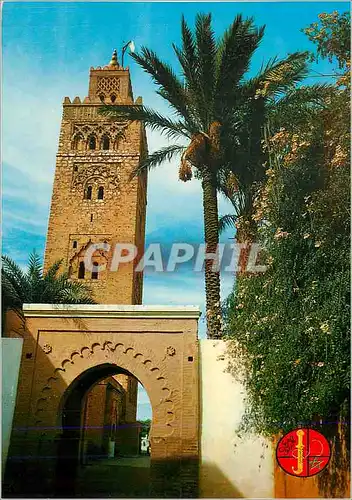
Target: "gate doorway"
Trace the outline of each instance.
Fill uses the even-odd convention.
[[[140,382],[148,393],[153,411],[153,422],[150,444],[151,448],[150,469],[151,497],[197,497],[198,478],[199,430],[198,355],[197,332],[198,308],[189,306],[65,305],[32,304],[23,306],[27,326],[23,331],[23,353],[19,378],[18,393],[5,482],[17,496],[37,497],[70,496],[76,487],[78,472],[93,450],[87,443],[94,444],[93,435],[82,434],[86,396],[95,386],[117,378],[111,385],[113,391],[123,376]],[[113,453],[108,434],[101,448],[103,454]],[[134,433],[127,430],[122,447],[132,446]],[[122,444],[115,442],[116,451]],[[115,432],[112,427],[109,432],[112,436]]]
[[[79,376],[66,391],[63,397],[61,414],[62,432],[58,439],[55,490],[55,496],[93,498],[109,497],[118,498],[149,497],[150,469],[150,455],[140,455],[140,435],[143,427],[137,422],[137,391],[138,381],[131,373],[113,364],[103,364],[90,369]]]

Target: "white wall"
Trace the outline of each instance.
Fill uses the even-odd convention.
[[[226,371],[228,363],[226,359],[226,345],[225,341],[200,340],[201,419],[201,455],[200,478],[200,498],[272,498],[274,489],[272,446],[261,438],[238,438],[235,433],[244,410],[243,397],[243,387]]]
[[[4,472],[10,440],[12,427],[12,423],[16,400],[17,388],[19,371],[22,351],[23,339],[21,338],[1,338],[2,356],[2,439],[2,462],[3,466],[2,471]]]

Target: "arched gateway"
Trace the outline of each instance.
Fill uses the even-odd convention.
[[[81,433],[82,399],[97,381],[116,374],[131,374],[143,384],[150,398],[153,414],[151,437],[151,497],[193,497],[197,495],[198,429],[199,416],[197,323],[200,311],[195,307],[128,306],[98,305],[69,306],[28,305],[24,308],[26,319],[23,352],[11,448],[8,461],[13,473],[21,474],[22,489],[33,495],[43,495],[73,496],[75,489],[75,476],[79,460]]]

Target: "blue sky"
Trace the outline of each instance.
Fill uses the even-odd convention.
[[[266,25],[265,37],[253,60],[249,74],[255,73],[263,61],[276,55],[284,57],[291,52],[315,48],[300,30],[316,20],[319,13],[337,10],[341,12],[348,10],[348,2],[299,2],[153,3],[6,3],[3,7],[3,122],[2,142],[3,177],[2,182],[3,204],[3,252],[11,256],[21,265],[25,265],[29,252],[35,248],[41,255],[44,249],[61,115],[63,97],[87,96],[89,67],[107,64],[115,47],[119,52],[124,42],[133,39],[137,50],[143,44],[154,50],[166,61],[175,64],[171,43],[180,43],[180,20],[182,12],[192,27],[197,12],[212,12],[214,30],[219,36],[238,13],[254,17],[257,25]],[[168,164],[150,174],[148,192],[147,241],[168,244],[184,236],[186,241],[202,242],[203,236],[201,193],[198,180],[183,184],[177,180],[177,164]],[[145,279],[144,304],[197,304],[204,310],[204,287],[202,273],[191,273],[187,268],[171,275],[167,273],[148,274]],[[150,78],[129,59],[134,96],[142,95],[145,104],[167,113],[168,107],[155,93]],[[153,151],[168,142],[158,134],[148,133],[149,150]],[[313,72],[330,73],[330,65],[324,61],[312,66],[312,76],[307,83],[320,81]],[[227,296],[233,284],[233,276],[228,273],[222,276],[222,299]],[[148,401],[145,394],[140,400],[140,415],[147,416]],[[227,213],[229,206],[220,198],[220,212]],[[200,320],[200,337],[205,335],[204,320]],[[233,236],[230,231],[221,237],[225,243]]]

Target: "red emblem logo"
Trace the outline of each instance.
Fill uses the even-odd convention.
[[[283,436],[278,443],[276,451],[276,455],[277,461],[281,468],[288,474],[299,477],[308,477],[313,476],[321,472],[328,464],[331,454],[330,445],[326,438],[319,432],[312,429],[300,428],[292,431]]]

